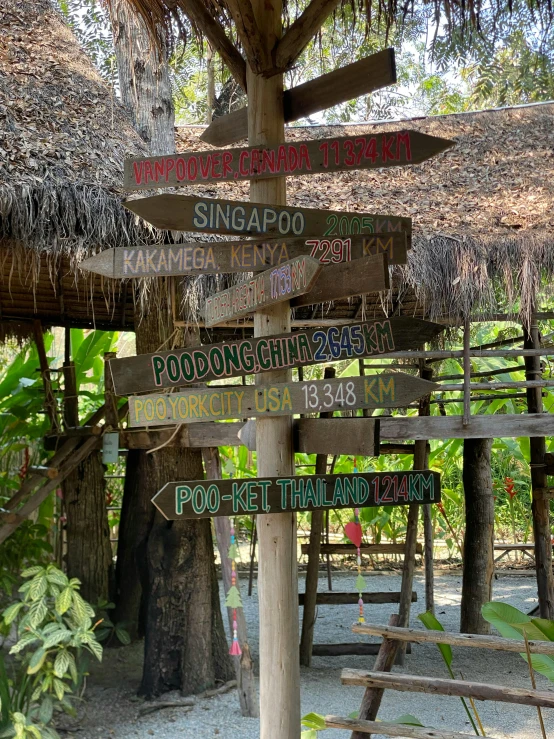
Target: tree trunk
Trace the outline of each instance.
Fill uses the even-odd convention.
[[[81,582],[81,595],[94,605],[100,600],[109,600],[112,569],[112,560],[109,528],[106,508],[104,470],[101,460],[100,452],[95,451],[65,479],[62,486],[67,520],[66,528],[67,542],[67,568],[68,576],[78,578]]]
[[[176,688],[188,693],[200,692],[214,685],[216,680],[229,680],[233,673],[223,627],[215,567],[213,543],[209,520],[169,522],[159,513],[149,515],[146,511],[147,503],[164,484],[173,479],[203,479],[202,457],[199,449],[164,448],[150,455],[140,451],[133,459],[137,488],[126,485],[122,527],[125,539],[122,543],[122,563],[119,575],[121,610],[126,592],[133,598],[134,621],[140,624],[138,609],[144,601],[145,656],[140,694],[151,697]],[[119,0],[113,6],[112,19],[122,98],[132,112],[141,137],[150,144],[151,155],[175,152],[174,119],[169,74],[163,51],[156,51],[141,20],[130,12],[126,2]],[[157,351],[161,346],[190,345],[198,342],[197,334],[185,331],[184,336],[172,338],[174,333],[169,281],[158,277],[150,286],[147,303],[143,306],[138,298],[135,318],[137,354]],[[141,595],[125,583],[131,578],[142,583]],[[139,504],[135,512],[140,525],[135,529],[130,512]]]
[[[463,578],[461,612],[461,631],[465,633],[484,634],[490,633],[490,626],[481,616],[481,606],[492,599],[492,582],[494,571],[494,502],[490,462],[492,443],[492,439],[465,439],[464,443],[463,466],[463,480],[466,509],[466,530],[464,540]]]

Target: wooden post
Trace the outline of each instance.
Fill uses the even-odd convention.
[[[399,625],[406,628],[409,624],[415,565],[415,560],[417,545],[417,535],[420,504],[412,503],[409,507],[406,535],[399,610]],[[415,440],[413,470],[420,470],[426,469],[428,462],[427,450],[428,440]],[[430,400],[428,396],[419,400],[419,415],[424,416],[430,413]],[[398,662],[400,666],[404,664],[406,651],[405,646],[401,646],[398,651]],[[420,373],[424,371],[420,364]]]
[[[466,633],[485,634],[490,633],[490,625],[481,616],[481,609],[484,604],[492,599],[492,580],[494,572],[494,503],[490,462],[491,458],[492,439],[465,439],[464,443],[463,464],[463,481],[466,505],[466,528],[464,542],[463,575],[461,611],[461,631]]]
[[[376,688],[366,688],[357,719],[374,721],[377,717],[384,692],[384,690]],[[391,671],[393,665],[400,645],[400,641],[385,638],[382,643],[374,665],[374,671],[387,672]],[[389,618],[389,626],[394,627],[398,625],[399,617],[396,613]],[[367,734],[354,730],[350,739],[364,739]]]
[[[270,514],[259,517],[257,522],[259,545],[258,582],[260,625],[260,739],[298,739],[300,735],[300,688],[298,642],[298,603],[296,518],[294,513]],[[247,64],[248,120],[249,145],[277,145],[284,141],[283,79],[281,74],[268,79],[253,73]],[[256,433],[258,476],[289,475],[294,474],[294,461],[291,417],[256,420]],[[268,3],[263,0],[252,0],[253,14],[260,31],[262,42],[270,54],[281,35],[282,2],[278,0]],[[286,301],[255,313],[254,332],[256,337],[290,332],[290,303]],[[286,204],[286,187],[284,178],[250,181],[250,199],[255,202],[282,205]],[[286,371],[277,371],[256,376],[258,385],[289,380],[290,373]]]
[[[305,591],[300,648],[300,664],[307,667],[311,666],[314,627],[316,615],[316,606],[318,587],[319,566],[324,510],[312,511],[311,520],[310,537],[308,551],[308,559],[305,583]],[[324,454],[316,454],[315,474],[325,474],[327,470],[328,455]],[[324,379],[331,379],[335,377],[336,373],[335,367],[326,367],[324,373]],[[321,412],[320,418],[329,418],[333,417],[333,412]]]
[[[243,716],[256,717],[260,714],[255,684],[252,659],[247,637],[247,626],[243,608],[236,609],[238,639],[242,650],[242,656],[232,657],[236,676],[241,712]],[[217,543],[220,555],[222,576],[225,592],[232,586],[231,564],[228,555],[231,538],[229,517],[214,517],[214,524]],[[218,447],[202,448],[202,450],[207,479],[222,479],[221,460]],[[230,630],[232,634],[233,628],[233,609],[227,608]],[[237,577],[236,587],[240,590],[240,585]]]
[[[50,378],[48,361],[45,348],[42,324],[40,320],[33,320],[33,326],[34,338],[37,349],[39,364],[45,392],[45,409],[50,420],[52,433],[58,433],[61,431],[58,415],[57,403],[53,393]]]
[[[115,397],[112,377],[108,362],[117,356],[115,352],[106,352],[104,355],[105,365],[104,382],[105,404],[105,425],[113,430],[117,430],[119,427],[119,422],[116,395]]]
[[[547,485],[547,478],[544,458],[546,449],[544,437],[530,437],[530,452],[532,495],[532,510],[535,550],[536,571],[540,616],[549,619],[554,618],[554,577],[552,567],[552,550],[550,520],[550,502],[544,492]],[[542,404],[542,396],[540,388],[527,388],[528,413],[541,413],[543,409]],[[541,377],[540,356],[525,356],[526,380],[537,380]],[[524,327],[524,349],[538,349],[540,345],[538,326],[535,318],[529,331]]]
[[[63,405],[63,419],[65,428],[75,428],[79,425],[78,402],[76,379],[75,364],[70,361],[66,363],[64,360],[63,367],[64,386]]]
[[[426,610],[434,613],[434,567],[433,534],[431,510],[431,505],[427,504],[422,506],[423,518],[424,542],[425,586],[425,596]],[[420,399],[419,408],[419,416],[430,416],[430,396]],[[432,368],[426,366],[424,360],[420,360],[420,377],[425,380],[432,381],[433,372]],[[425,441],[425,451],[423,460],[424,468],[428,468],[429,462],[429,444]],[[414,452],[419,449],[417,441],[414,447]]]
[[[464,322],[463,347],[463,368],[464,376],[463,387],[464,391],[463,396],[463,426],[465,427],[469,426],[471,409],[470,400],[470,386],[471,372],[470,349],[470,322],[469,319]]]

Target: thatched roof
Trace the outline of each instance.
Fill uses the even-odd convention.
[[[433,117],[390,123],[353,126],[288,127],[288,139],[303,139],[408,128],[457,141],[454,148],[422,164],[408,167],[293,177],[287,180],[288,203],[299,206],[360,211],[413,217],[414,241],[407,268],[395,268],[394,288],[388,296],[369,296],[366,300],[369,312],[395,309],[397,313],[457,318],[471,310],[473,314],[505,312],[518,307],[521,295],[523,314],[527,312],[535,290],[541,284],[546,295],[554,277],[554,104],[540,104],[503,110]],[[202,191],[206,194],[222,197],[247,197],[247,184],[225,183]],[[178,128],[178,149],[185,150],[200,147],[198,126]],[[331,315],[342,318],[355,315],[360,303],[356,301],[334,306]],[[296,316],[307,317],[306,310]]]
[[[101,245],[105,247],[127,245],[145,238],[145,229],[137,226],[122,205],[119,191],[123,159],[132,153],[147,153],[145,146],[133,128],[129,118],[97,73],[67,26],[48,0],[3,0],[0,15],[0,314],[3,321],[16,317],[26,319],[36,314],[57,324],[69,319],[74,325],[119,326],[126,311],[128,323],[133,321],[130,290],[127,308],[118,288],[104,286],[75,270],[75,263]]]

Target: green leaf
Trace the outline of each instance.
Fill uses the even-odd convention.
[[[36,600],[42,598],[45,594],[47,589],[48,583],[45,573],[41,572],[36,575],[31,582],[29,593],[31,599]]]
[[[301,731],[301,739],[317,739],[317,731],[312,729],[310,729],[306,731]]]
[[[24,604],[21,602],[16,602],[11,605],[3,612],[2,616],[5,623],[9,625],[14,621]]]
[[[519,639],[523,638],[522,633],[523,625],[531,622],[530,617],[509,604],[494,602],[490,602],[483,605],[481,610],[483,618],[497,629],[500,634],[506,638]]]
[[[68,670],[70,662],[68,654],[66,650],[60,650],[57,655],[54,664],[54,672],[55,676],[59,678],[63,678]]]
[[[50,583],[54,583],[65,589],[68,584],[68,579],[66,575],[62,572],[56,568],[53,568],[48,570],[47,578]]]
[[[53,683],[54,690],[57,697],[60,701],[63,699],[66,689],[65,685],[59,678],[54,678]]]
[[[36,565],[26,569],[20,574],[24,578],[33,577],[39,573],[41,572],[45,572],[44,567],[40,565]]]
[[[87,645],[89,649],[100,662],[102,661],[103,653],[103,649],[96,639],[92,639]]]
[[[68,586],[60,593],[56,600],[55,608],[58,613],[62,616],[71,607],[72,601],[73,590]]]
[[[47,651],[53,647],[63,643],[67,643],[71,640],[72,634],[71,630],[65,629],[59,629],[59,630],[51,634],[43,641],[43,646]]]
[[[39,720],[45,725],[49,724],[52,719],[54,706],[51,696],[47,695],[42,702],[39,711]]]
[[[424,727],[424,725],[417,718],[410,714],[405,714],[395,719],[390,721],[390,723],[405,725]]]
[[[18,641],[14,646],[12,646],[9,653],[12,654],[17,654],[34,642],[39,640],[35,634],[31,633],[25,633]]]
[[[310,729],[314,729],[318,731],[326,728],[325,720],[323,716],[313,712],[311,712],[302,717],[301,721],[301,725],[306,727]]]
[[[43,665],[47,655],[47,652],[41,647],[33,654],[30,660],[27,670],[27,674],[31,675],[36,673],[40,670]]]
[[[444,628],[435,616],[429,611],[428,612],[418,615],[418,618],[428,630],[440,631],[444,632]],[[448,668],[451,668],[453,656],[451,646],[447,644],[438,644],[437,646],[442,655],[444,661]]]
[[[48,614],[48,608],[43,598],[35,602],[31,606],[29,610],[29,623],[32,628],[37,628],[42,622]]]
[[[129,645],[131,642],[131,638],[127,630],[120,626],[115,626],[115,634],[121,644],[125,645]]]
[[[530,621],[538,630],[542,635],[539,639],[549,641],[554,641],[554,621],[547,619],[537,618]],[[526,626],[526,634],[527,632],[527,628]]]

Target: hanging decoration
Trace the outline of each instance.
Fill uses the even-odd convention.
[[[358,605],[359,609],[358,623],[365,623],[363,604],[363,593],[366,587],[365,581],[361,573],[361,557],[362,529],[359,518],[359,508],[354,508],[354,521],[345,525],[345,532],[347,536],[357,549],[357,569],[358,573],[356,581],[356,589],[359,595]],[[354,457],[353,473],[358,473],[356,461]]]
[[[234,521],[230,517],[230,545],[228,553],[228,557],[231,561],[231,586],[227,594],[225,604],[228,607],[233,609],[233,625],[232,644],[229,653],[234,656],[240,656],[242,652],[238,639],[237,613],[237,609],[243,607],[240,593],[236,585],[237,580],[236,569],[236,560],[238,556],[238,548],[236,543]]]

